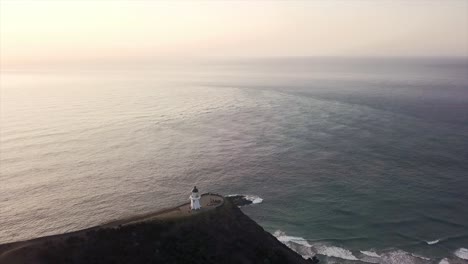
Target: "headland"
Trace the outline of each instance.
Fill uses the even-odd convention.
[[[201,195],[201,210],[190,210],[190,203],[184,204],[149,214],[114,221],[83,230],[29,240],[0,245],[0,264],[31,263],[183,263],[202,263],[206,264],[215,263],[262,263],[279,264],[289,263],[298,264],[313,263],[313,260],[306,260],[283,244],[242,212],[237,206],[245,204],[239,197],[224,197],[217,194],[208,193]]]

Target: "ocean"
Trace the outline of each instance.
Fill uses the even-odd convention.
[[[306,257],[318,253],[324,263],[468,263],[468,60],[463,58],[223,58],[173,60],[142,60],[71,65],[64,67],[39,65],[26,69],[2,70],[0,83],[0,244],[82,229],[113,220],[154,211],[186,202],[194,184],[203,192],[252,195],[258,203],[243,207],[243,211],[283,242]]]

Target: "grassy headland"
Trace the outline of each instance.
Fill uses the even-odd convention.
[[[114,226],[106,225],[66,234],[47,237],[26,241],[0,245],[0,263],[61,263],[162,263],[166,264],[175,263],[201,263],[205,264],[216,263],[256,264],[313,263],[309,260],[304,260],[301,256],[289,249],[242,212],[235,203],[235,199],[226,198],[222,206],[186,217],[162,218],[152,218],[147,221],[140,221]]]

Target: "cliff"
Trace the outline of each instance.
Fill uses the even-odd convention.
[[[206,264],[213,263],[257,264],[262,263],[277,264],[292,263],[312,263],[312,260],[304,260],[301,256],[289,249],[242,212],[233,202],[234,198],[225,200],[223,205],[208,211],[185,217],[162,219],[155,219],[111,227],[103,226],[61,235],[46,237],[28,241],[0,245],[0,263],[10,264],[17,263],[128,263],[200,263]]]

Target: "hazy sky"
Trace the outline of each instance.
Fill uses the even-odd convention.
[[[410,0],[367,0],[355,1],[351,0],[271,1],[143,1],[79,0],[75,1],[59,0],[46,1],[0,0],[0,47],[2,64],[11,64],[34,61],[42,61],[159,56],[352,56],[468,56],[468,0],[442,0],[438,1]]]

